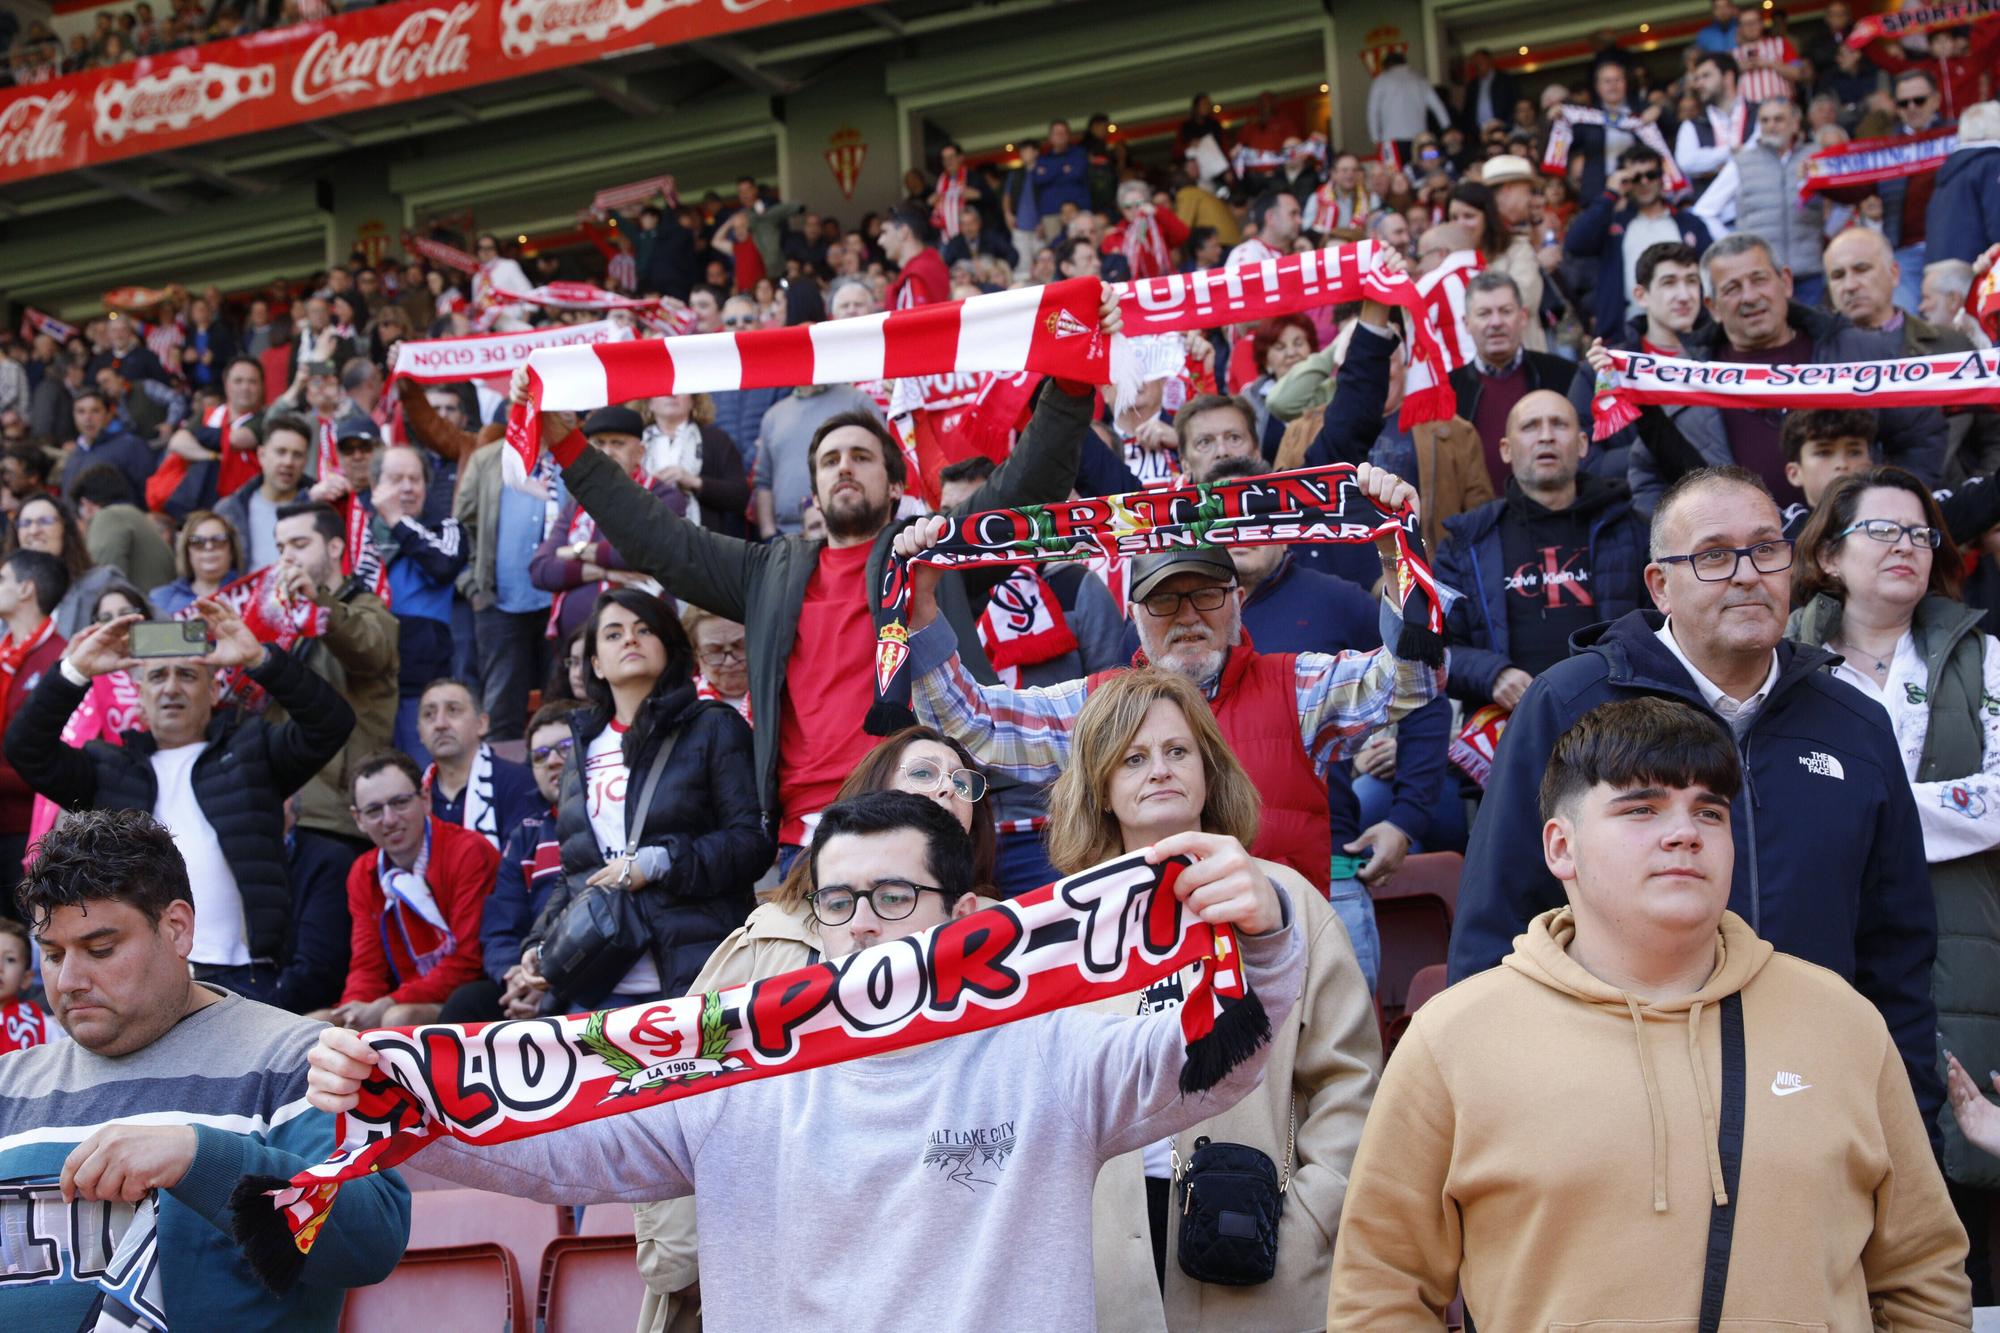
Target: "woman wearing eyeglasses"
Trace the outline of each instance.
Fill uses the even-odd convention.
[[[52,614],[64,639],[74,638],[88,623],[97,599],[110,584],[124,577],[114,565],[95,566],[69,503],[51,495],[38,495],[22,503],[10,528],[6,554],[18,549],[39,550],[62,561],[72,583]]]
[[[230,522],[209,509],[191,513],[182,527],[175,546],[178,579],[153,589],[148,598],[161,616],[172,617],[201,598],[212,596],[219,588],[239,577],[244,562],[241,541]]]
[[[1823,496],[1797,543],[1789,637],[1840,655],[1831,672],[1886,710],[1918,807],[1936,910],[1938,943],[1933,985],[1942,1046],[1972,1070],[2000,1069],[2000,804],[2000,642],[1978,630],[1982,614],[1957,599],[1963,563],[1934,498],[1915,476],[1896,467],[1880,467],[1838,480]],[[1969,1270],[1978,1304],[1992,1303],[1991,1276],[1985,1263],[1987,1210],[2000,1183],[2000,1159],[1968,1143],[1948,1110],[1938,1117],[1945,1139],[1945,1168],[1955,1204],[1973,1242]]]
[[[1343,927],[1327,902],[1302,876],[1284,865],[1259,859],[1255,864],[1286,893],[1307,944],[1308,976],[1300,1001],[1274,1034],[1270,1062],[1259,1088],[1230,1110],[1179,1135],[1105,1164],[1093,1201],[1093,1248],[1099,1329],[1217,1328],[1302,1329],[1323,1327],[1333,1247],[1348,1174],[1381,1067],[1380,1041],[1369,991]],[[1201,831],[1248,845],[1255,840],[1261,798],[1196,688],[1182,677],[1150,666],[1116,675],[1093,691],[1076,720],[1071,761],[1050,792],[1049,857],[1062,873],[1072,873],[1179,833]],[[1275,1273],[1266,1281],[1238,1287],[1198,1281],[1183,1272],[1175,1256],[1182,1192],[1171,1187],[1201,1139],[1248,1146],[1268,1156],[1283,1187]],[[1179,1006],[1191,978],[1184,972],[1112,1004],[1117,1012],[1145,1014]]]
[[[974,847],[974,882],[987,894],[993,881],[995,835],[985,776],[967,749],[931,728],[912,725],[884,739],[867,754],[839,790],[834,803],[875,791],[899,790],[936,799],[955,815],[971,835]],[[821,951],[817,915],[836,925],[852,917],[853,900],[810,902],[810,857],[799,856],[773,895],[718,947],[688,991],[699,994],[783,974],[818,960]],[[648,1288],[639,1319],[639,1329],[660,1333],[687,1326],[677,1322],[698,1302],[697,1241],[693,1198],[634,1205],[638,1268]],[[869,903],[876,916],[892,920],[914,910],[917,893],[880,885]]]
[[[682,623],[692,643],[697,665],[695,684],[698,697],[726,702],[748,723],[754,724],[750,707],[745,626],[688,603],[682,610]]]
[[[685,632],[662,600],[634,589],[612,588],[599,597],[584,632],[587,707],[569,718],[575,746],[562,782],[558,827],[563,875],[530,932],[521,961],[536,984],[544,980],[542,945],[559,932],[565,912],[587,886],[611,885],[637,895],[647,937],[643,952],[607,994],[560,993],[557,1000],[567,1009],[627,1004],[658,996],[683,994],[716,945],[746,918],[752,904],[752,886],[774,855],[757,796],[749,730],[731,710],[695,697],[692,653]]]

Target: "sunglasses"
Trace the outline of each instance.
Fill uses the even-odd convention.
[[[352,455],[372,453],[376,447],[376,442],[365,437],[352,437],[336,442],[337,453],[344,455]]]
[[[1913,98],[1896,98],[1896,105],[1901,108],[1918,108],[1926,105],[1932,101],[1932,94]]]
[[[191,536],[188,541],[189,548],[200,550],[222,549],[228,547],[231,543],[231,539],[228,535],[216,534]]]
[[[1659,181],[1663,174],[1661,170],[1655,169],[1654,170],[1632,173],[1628,178],[1634,183]]]

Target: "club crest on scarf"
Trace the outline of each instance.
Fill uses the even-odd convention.
[[[1194,964],[1201,975],[1179,1015],[1187,1056],[1179,1084],[1189,1096],[1209,1090],[1270,1038],[1269,1016],[1245,983],[1233,930],[1203,922],[1173,891],[1184,859],[1151,864],[1137,851],[918,934],[721,991],[585,1015],[370,1031],[363,1036],[382,1058],[352,1109],[337,1118],[338,1152],[290,1179],[247,1176],[231,1195],[235,1234],[260,1277],[279,1291],[293,1283],[342,1183],[393,1166],[445,1135],[475,1144],[506,1142],[734,1085],[906,1048],[1134,991]]]

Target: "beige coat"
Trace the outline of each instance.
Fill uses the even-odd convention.
[[[1248,1145],[1269,1155],[1283,1179],[1288,1121],[1296,1107],[1296,1149],[1280,1223],[1277,1270],[1271,1282],[1241,1289],[1196,1283],[1179,1269],[1173,1244],[1181,1220],[1177,1194],[1168,1203],[1165,1306],[1153,1267],[1142,1155],[1134,1152],[1112,1160],[1101,1171],[1094,1196],[1093,1237],[1098,1329],[1111,1333],[1144,1330],[1242,1330],[1246,1333],[1288,1333],[1323,1328],[1334,1242],[1352,1163],[1381,1070],[1382,1054],[1373,1004],[1345,930],[1327,902],[1293,870],[1260,861],[1269,876],[1286,887],[1307,942],[1308,972],[1305,988],[1289,1022],[1277,1033],[1264,1081],[1234,1108],[1179,1135],[1173,1146],[1184,1164],[1199,1137]],[[1117,1001],[1129,1012],[1133,998]]]

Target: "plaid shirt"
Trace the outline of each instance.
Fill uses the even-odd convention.
[[[981,684],[962,666],[952,628],[940,617],[911,637],[912,700],[917,720],[959,740],[993,773],[1033,782],[1052,782],[1069,763],[1073,729],[1089,690],[1084,678],[1033,690]],[[1296,699],[1302,744],[1323,779],[1333,763],[1353,755],[1368,735],[1437,697],[1444,689],[1445,671],[1397,659],[1386,649],[1330,655],[1305,652],[1297,656]],[[1384,643],[1395,643],[1403,626],[1395,609],[1384,602],[1381,620]],[[1208,681],[1202,691],[1212,700],[1217,681]]]

